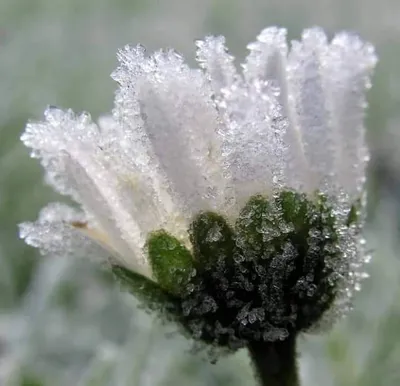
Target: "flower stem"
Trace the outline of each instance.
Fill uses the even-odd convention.
[[[285,341],[267,342],[252,342],[248,347],[251,358],[253,362],[256,373],[261,386],[300,386],[296,361],[296,335],[291,335]]]

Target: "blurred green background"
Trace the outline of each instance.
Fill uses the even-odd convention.
[[[109,76],[116,64],[115,51],[127,43],[142,43],[150,49],[171,46],[182,52],[193,63],[194,40],[208,34],[224,34],[231,50],[240,60],[244,57],[246,44],[254,39],[261,29],[269,25],[288,27],[290,38],[299,37],[301,29],[319,24],[330,34],[343,29],[356,31],[376,46],[380,60],[369,97],[370,102],[367,123],[372,156],[369,183],[370,210],[367,237],[374,254],[368,269],[371,276],[356,298],[354,311],[328,334],[321,336],[305,336],[300,343],[300,366],[304,385],[334,385],[391,386],[400,384],[400,262],[399,256],[400,138],[398,131],[400,112],[400,2],[396,0],[249,0],[0,0],[0,386],[78,385],[82,386],[207,385],[254,385],[250,365],[245,352],[221,360],[215,365],[209,364],[201,354],[187,355],[193,345],[174,334],[171,326],[164,326],[138,308],[134,299],[118,290],[108,275],[86,260],[68,260],[41,257],[17,238],[17,223],[35,219],[40,208],[49,201],[60,199],[42,181],[42,171],[18,140],[27,119],[40,119],[47,104],[90,111],[94,117],[111,110],[115,86]]]

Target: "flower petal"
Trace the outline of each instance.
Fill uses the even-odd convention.
[[[187,226],[181,212],[181,206],[170,193],[171,189],[168,181],[160,169],[156,159],[150,157],[151,152],[150,143],[140,138],[140,128],[135,127],[135,120],[131,121],[132,126],[118,123],[111,116],[104,116],[99,121],[102,134],[100,145],[104,157],[106,161],[106,167],[113,175],[118,176],[118,192],[129,204],[129,210],[142,230],[146,234],[158,229],[166,229],[182,239],[187,239]]]
[[[19,225],[20,237],[24,239],[26,243],[39,249],[44,255],[63,256],[71,257],[79,255],[85,258],[90,258],[102,261],[107,261],[110,256],[110,252],[91,239],[85,236],[75,224],[87,224],[87,219],[84,213],[66,205],[61,203],[52,203],[43,208],[40,213],[37,221],[33,222],[26,222]]]
[[[302,188],[307,181],[308,177],[308,170],[303,148],[301,141],[301,135],[297,126],[293,103],[293,98],[289,98],[288,91],[287,57],[288,53],[288,46],[286,38],[287,33],[286,29],[274,27],[270,27],[263,30],[259,35],[256,42],[250,43],[247,47],[250,51],[245,62],[242,66],[245,80],[250,84],[255,82],[266,81],[275,92],[278,100],[282,107],[282,115],[287,118],[288,123],[284,137],[284,141],[290,150],[285,153],[286,157],[285,168],[286,183],[292,188],[297,189]]]
[[[258,81],[248,85],[235,85],[230,90],[226,89],[219,105],[220,118],[224,125],[219,132],[222,143],[222,152],[224,159],[224,166],[231,173],[239,207],[247,201],[248,197],[257,193],[268,192],[280,186],[284,181],[285,157],[286,147],[284,139],[287,123],[281,112],[281,107],[273,91],[266,82]]]
[[[33,155],[40,158],[47,172],[46,178],[62,193],[72,195],[75,200],[81,204],[94,221],[97,227],[108,236],[112,245],[124,259],[123,263],[133,269],[149,273],[147,262],[144,256],[143,248],[145,244],[145,236],[132,216],[134,200],[123,193],[118,175],[114,175],[106,166],[107,162],[99,142],[100,134],[97,126],[92,123],[90,118],[86,113],[76,117],[71,111],[64,112],[55,108],[49,108],[45,114],[46,121],[35,124],[30,123],[22,137],[25,144],[33,149]]]
[[[334,159],[335,145],[332,130],[330,130],[330,116],[326,104],[326,78],[322,68],[328,49],[327,39],[322,30],[316,28],[304,31],[300,42],[294,41],[288,59],[288,97],[293,100],[294,114],[294,124],[298,125],[310,174],[308,181],[307,191],[313,191],[318,188],[324,191],[332,192],[332,186],[334,182]]]
[[[365,92],[370,86],[370,77],[377,61],[373,46],[360,40],[357,36],[345,33],[340,33],[333,38],[326,58],[324,62],[327,89],[329,93],[329,104],[331,115],[332,130],[336,135],[337,144],[336,169],[339,185],[354,199],[359,198],[361,190],[364,184],[366,163],[368,159],[368,151],[366,147],[364,135],[365,131],[363,122],[366,103]]]
[[[199,210],[214,208],[223,202],[224,180],[219,160],[219,147],[215,133],[217,125],[217,114],[210,99],[211,92],[201,72],[189,69],[183,62],[182,57],[173,51],[159,52],[148,58],[144,56],[144,50],[127,47],[119,53],[120,67],[112,76],[120,83],[121,88],[116,101],[117,118],[124,120],[124,124],[129,125],[126,114],[130,114],[130,120],[134,118],[141,133],[141,141],[149,143],[151,157],[161,170],[160,173],[166,176],[166,180],[170,181],[172,190],[176,192],[175,201],[181,202],[191,216]],[[132,116],[132,107],[136,113]]]
[[[21,137],[22,142],[28,147],[32,149],[31,156],[35,158],[40,158],[42,165],[47,172],[45,177],[47,182],[56,190],[62,194],[71,195],[74,199],[79,200],[77,193],[69,180],[63,156],[67,153],[70,144],[76,142],[84,151],[87,148],[92,148],[99,134],[97,126],[92,123],[89,115],[85,113],[77,117],[74,114],[71,110],[63,111],[53,106],[49,106],[44,113],[45,117],[45,121],[41,122],[29,122],[26,127],[25,131]],[[74,150],[73,145],[69,149]]]
[[[217,37],[209,36],[202,40],[196,41],[197,50],[196,53],[196,60],[205,71],[206,76],[216,97],[220,95],[224,88],[228,88],[235,84],[239,76],[238,75],[234,65],[234,57],[230,55],[225,45],[225,39],[222,35]]]
[[[257,41],[248,44],[249,53],[244,64],[242,66],[245,79],[250,83],[255,80],[271,80],[277,83],[277,87],[281,88],[286,83],[286,59],[288,52],[288,48],[286,38],[287,33],[286,29],[274,27],[270,27],[263,30],[257,37]]]

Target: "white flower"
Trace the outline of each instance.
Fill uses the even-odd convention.
[[[127,46],[118,53],[119,66],[112,76],[119,84],[112,116],[102,117],[96,125],[87,113],[77,114],[51,107],[46,110],[44,122],[28,124],[21,138],[46,169],[46,180],[60,193],[70,195],[80,206],[79,210],[60,204],[52,204],[43,209],[36,223],[22,223],[20,233],[27,243],[40,248],[44,253],[89,255],[109,259],[132,270],[154,279],[145,248],[148,235],[162,228],[190,248],[187,230],[194,216],[202,211],[213,211],[233,220],[250,197],[259,194],[269,195],[281,190],[293,190],[311,195],[316,191],[324,193],[334,208],[338,221],[338,231],[345,261],[337,262],[340,275],[345,271],[339,265],[350,266],[342,292],[350,292],[357,283],[361,265],[365,259],[360,232],[361,222],[354,229],[345,226],[351,207],[362,198],[368,152],[365,144],[363,123],[366,89],[370,87],[370,76],[376,61],[373,47],[352,34],[340,33],[329,43],[323,32],[317,28],[304,31],[301,41],[294,41],[289,50],[285,29],[266,28],[249,47],[250,52],[242,66],[242,74],[236,70],[233,57],[226,50],[224,37],[209,37],[197,43],[197,60],[201,69],[190,69],[175,51],[159,51],[148,57],[144,48]]]

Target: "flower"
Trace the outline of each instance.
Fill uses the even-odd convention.
[[[194,338],[233,349],[254,341],[275,341],[296,333],[327,325],[349,308],[351,296],[364,275],[363,264],[367,261],[362,234],[365,212],[365,170],[368,157],[363,124],[365,95],[376,60],[373,47],[352,34],[340,33],[330,42],[319,28],[309,29],[288,48],[285,30],[273,27],[261,32],[256,41],[248,46],[250,52],[239,74],[222,37],[209,37],[196,43],[199,69],[190,69],[175,50],[159,51],[148,57],[142,46],[124,48],[118,53],[119,66],[112,76],[119,84],[112,116],[101,117],[96,125],[87,113],[78,114],[49,106],[43,122],[29,123],[21,138],[46,169],[46,180],[60,193],[71,196],[79,205],[79,209],[56,203],[43,209],[37,222],[20,224],[20,233],[27,243],[53,255],[74,254],[94,257],[110,264],[113,270],[135,294],[155,309],[161,309],[181,323]]]

